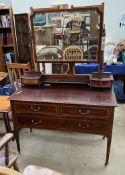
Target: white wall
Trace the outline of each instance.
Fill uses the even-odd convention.
[[[106,27],[106,31],[107,37],[105,38],[109,41],[117,42],[122,39],[125,39],[125,29],[120,29],[119,26],[119,20],[120,14],[121,12],[125,12],[125,0],[19,0],[21,1],[15,0],[11,0],[14,13],[25,13],[30,12],[30,7],[39,8],[46,7],[50,7],[51,5],[58,4],[64,4],[66,3],[75,5],[73,6],[88,5],[94,5],[99,4],[103,2],[105,3],[105,7],[104,22]]]
[[[0,5],[2,3],[6,5],[11,5],[11,3],[12,5],[11,0],[0,0]]]

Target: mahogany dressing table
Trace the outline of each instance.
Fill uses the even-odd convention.
[[[13,119],[15,131],[15,135],[18,141],[18,149],[20,152],[19,137],[19,129],[28,127],[29,128],[54,129],[60,130],[73,131],[87,133],[101,135],[107,137],[107,146],[106,159],[105,164],[107,165],[109,158],[110,148],[112,137],[112,131],[114,115],[114,109],[117,104],[116,103],[115,96],[113,90],[102,90],[90,89],[87,87],[76,85],[72,86],[56,85],[52,85],[50,86],[43,86],[40,88],[28,87],[24,87],[18,91],[14,93],[10,99],[11,103]]]
[[[73,7],[70,9],[46,8],[44,9],[35,9],[31,8],[31,24],[32,34],[33,54],[35,58],[35,62],[44,64],[47,63],[58,63],[62,65],[64,64],[68,64],[68,74],[54,74],[52,75],[42,74],[41,85],[40,87],[36,86],[25,86],[20,89],[12,95],[10,99],[15,132],[15,136],[18,141],[18,151],[20,151],[19,134],[19,128],[31,128],[50,129],[59,130],[72,131],[93,134],[101,135],[107,138],[107,147],[105,165],[107,165],[109,159],[110,149],[112,137],[112,132],[114,116],[114,110],[117,105],[114,93],[112,89],[112,77],[110,73],[103,73],[102,69],[103,65],[103,51],[101,47],[103,28],[103,20],[104,4],[101,5],[80,7]],[[84,58],[84,51],[87,47],[83,45],[78,45],[83,52],[83,59],[79,60],[74,58],[69,60],[64,60],[63,58],[58,60],[50,59],[52,60],[46,59],[37,55],[36,47],[37,43],[35,34],[34,29],[35,27],[33,22],[34,16],[40,14],[43,18],[45,14],[50,20],[55,14],[64,18],[71,17],[76,15],[80,16],[80,19],[84,19],[85,15],[90,16],[90,23],[88,27],[93,38],[94,33],[97,33],[98,47],[98,51],[96,56],[94,60]],[[95,62],[99,64],[98,72],[94,73],[91,75],[76,75],[74,68],[75,63],[91,63]],[[63,38],[62,52],[67,46],[66,42]],[[97,31],[96,27],[92,28],[92,24],[96,25],[97,22],[99,22],[99,28]],[[98,18],[98,21],[93,21],[95,14]],[[41,22],[42,27],[46,25],[44,20],[45,23]],[[84,38],[79,39],[83,42]],[[49,46],[46,44],[47,48]],[[80,37],[84,35],[80,35]]]

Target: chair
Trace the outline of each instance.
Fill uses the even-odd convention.
[[[20,78],[22,74],[24,74],[25,71],[30,71],[31,69],[30,64],[29,63],[25,64],[19,63],[7,63],[7,66],[9,78],[11,83],[13,92],[15,91],[15,84],[17,88],[19,88]]]
[[[13,75],[15,76],[16,84],[17,88],[18,86],[18,78],[21,74],[22,72],[23,74],[25,70],[31,70],[29,63],[28,64],[12,63],[7,63],[7,65],[9,77],[12,87],[13,93],[15,89],[14,86]],[[10,113],[11,109],[9,98],[9,96],[0,96],[0,113],[4,114],[3,115],[4,122],[6,130],[7,133],[12,132],[13,132],[11,128],[10,122],[9,120],[9,116],[8,114]],[[17,147],[19,151],[18,144],[18,140],[16,140],[17,144]],[[18,73],[18,77],[17,74],[16,73]]]
[[[20,173],[12,169],[3,167],[0,167],[0,174],[3,175],[64,175],[60,173],[50,169],[43,167],[31,165],[27,166],[24,170],[23,173]]]
[[[13,139],[13,135],[12,133],[8,133],[4,135],[0,141],[0,166],[8,167],[9,168],[13,167],[15,170],[19,171],[18,167],[16,161],[17,163],[17,153],[13,151],[10,151],[9,148],[9,142]]]
[[[0,97],[0,113],[3,114],[3,118],[6,130],[7,134],[8,132],[12,132],[11,127],[9,121],[9,116],[8,115],[11,110],[9,98],[9,96],[5,96],[3,95],[1,96]],[[4,82],[7,76],[7,73],[3,72],[0,72],[0,84],[2,87],[2,82]]]

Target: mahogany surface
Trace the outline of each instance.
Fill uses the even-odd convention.
[[[20,151],[19,136],[19,128],[29,127],[47,129],[52,129],[81,132],[101,135],[107,137],[107,146],[106,161],[105,163],[107,166],[108,162],[112,135],[112,131],[114,114],[114,109],[117,105],[114,93],[114,91],[110,89],[96,89],[91,89],[87,86],[81,85],[57,85],[44,85],[39,88],[35,86],[30,87],[26,86],[14,93],[10,98],[12,110],[15,132],[15,136],[18,141],[18,151]]]

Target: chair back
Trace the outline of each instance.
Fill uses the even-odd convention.
[[[16,83],[16,86],[18,89],[20,80],[21,75],[23,75],[25,71],[30,71],[31,69],[30,64],[29,63],[25,64],[21,63],[7,63],[7,66],[9,78],[11,83],[13,92],[14,92],[15,88],[14,83]]]
[[[72,61],[76,61],[84,59],[83,58],[83,52],[81,48],[77,46],[70,46],[66,48],[63,53],[63,59],[65,60]]]

